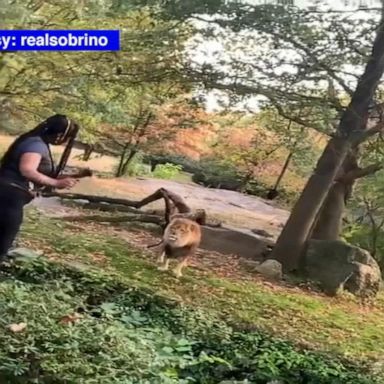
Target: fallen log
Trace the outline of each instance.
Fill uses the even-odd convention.
[[[92,203],[104,203],[120,205],[128,206],[137,208],[138,201],[129,200],[125,199],[117,198],[112,198],[104,196],[88,195],[84,194],[70,193],[61,193],[53,191],[51,192],[45,192],[41,195],[44,197],[58,197],[63,199],[74,200],[84,200],[88,201]]]
[[[138,202],[138,206],[136,207],[140,208],[154,201],[158,200],[162,198],[169,200],[173,203],[180,213],[186,213],[191,212],[191,209],[186,204],[180,196],[170,191],[163,188],[161,188],[151,195],[145,198]]]
[[[114,204],[100,203],[86,203],[81,207],[84,209],[92,210],[96,210],[104,212],[119,212],[128,213],[139,214],[144,212],[138,210],[138,209],[132,207]]]
[[[84,209],[106,212],[119,213],[131,213],[137,216],[144,215],[149,215],[160,218],[162,213],[162,211],[151,210],[146,212],[133,208],[125,206],[108,204],[100,203],[87,203],[81,206],[81,208]],[[197,209],[196,211],[184,214],[180,214],[180,216],[193,220],[197,222],[202,225],[214,228],[218,228],[222,226],[221,222],[213,220],[207,222],[206,211]],[[163,217],[162,219],[159,219],[160,224],[165,224],[165,221]]]
[[[102,211],[113,212],[117,211],[144,214],[138,210],[156,200],[164,199],[165,204],[164,221],[163,228],[170,222],[170,217],[178,211],[178,215],[195,221],[202,225],[208,225],[214,227],[220,227],[222,223],[207,223],[207,216],[204,209],[197,209],[193,211],[184,201],[180,196],[164,188],[161,188],[151,195],[139,201],[130,200],[118,198],[112,198],[104,196],[100,196],[70,193],[61,193],[53,191],[48,191],[43,193],[43,197],[58,197],[62,199],[73,200],[84,200],[89,202],[82,207],[84,208],[93,209],[97,209]]]
[[[201,225],[210,225],[207,223],[207,219],[205,210],[201,209],[198,209],[193,212],[181,213],[178,214],[179,217],[183,217],[195,221]],[[215,224],[211,223],[211,226]]]
[[[85,222],[90,221],[101,222],[105,222],[116,223],[137,221],[145,223],[151,223],[159,225],[163,224],[163,219],[159,216],[140,214],[142,215],[137,215],[131,214],[133,215],[115,216],[91,215],[86,215],[66,216],[62,218],[62,220],[69,221]]]

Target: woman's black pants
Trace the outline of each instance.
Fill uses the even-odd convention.
[[[0,185],[0,262],[5,260],[8,252],[12,246],[15,239],[20,229],[23,219],[23,214],[24,206],[31,201],[31,199],[26,192],[15,187],[3,185]]]

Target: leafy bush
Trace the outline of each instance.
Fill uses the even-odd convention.
[[[298,193],[287,189],[283,187],[278,187],[278,195],[275,200],[280,204],[284,206],[289,206],[293,204],[298,197]],[[269,191],[270,187],[258,181],[252,181],[247,184],[246,189],[246,193],[250,195],[258,196],[264,198],[266,198]]]
[[[132,177],[139,176],[148,176],[151,174],[149,166],[143,163],[143,157],[142,153],[138,152],[133,158],[130,162],[126,170],[125,175],[126,176]],[[118,164],[116,165],[116,169],[117,171]],[[114,174],[116,173],[115,171]]]
[[[380,379],[372,379],[363,366],[313,352],[300,350],[289,343],[275,339],[260,332],[237,329],[212,315],[197,309],[190,308],[147,291],[129,286],[117,276],[110,276],[94,272],[85,272],[69,267],[42,261],[35,261],[28,264],[3,267],[0,286],[1,327],[0,332],[0,383],[12,383],[133,383],[152,384],[191,383],[212,384],[227,380],[246,380],[250,383],[264,384],[272,380],[279,380],[288,384],[350,384],[380,383]],[[26,328],[20,332],[10,331],[9,324],[26,323]]]
[[[148,154],[143,157],[143,163],[150,164],[154,166],[160,164],[171,164],[180,165],[183,171],[194,174],[199,168],[199,164],[198,162],[181,155],[174,155],[170,154],[158,155]]]
[[[155,169],[152,173],[152,174],[155,178],[164,179],[170,179],[174,178],[178,175],[179,175],[182,170],[182,166],[168,163],[164,164],[161,164],[157,165]]]
[[[201,161],[199,165],[199,170],[193,175],[192,180],[197,183],[201,184],[207,187],[219,188],[231,190],[240,190],[243,186],[243,179],[234,167],[227,163],[222,162],[209,158],[208,158]]]
[[[249,182],[246,187],[246,193],[250,194],[251,195],[263,197],[266,197],[267,194],[269,189],[268,186],[260,182],[252,180],[252,181]]]

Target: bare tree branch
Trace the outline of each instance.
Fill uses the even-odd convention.
[[[383,169],[384,165],[381,163],[375,163],[377,164],[372,164],[364,168],[358,168],[351,171],[339,179],[339,181],[346,182],[351,182],[357,179],[359,179],[373,174]]]
[[[353,143],[354,145],[358,145],[362,143],[371,137],[375,136],[377,134],[383,133],[384,129],[384,122],[380,122],[371,128],[367,129],[368,130],[354,132],[350,134],[350,139]]]

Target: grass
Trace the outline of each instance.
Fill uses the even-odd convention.
[[[81,223],[82,226],[41,216],[33,211],[28,211],[21,235],[22,243],[36,249],[40,249],[49,257],[59,260],[68,260],[96,266],[119,274],[132,285],[152,290],[173,299],[214,312],[235,323],[253,326],[272,333],[276,336],[324,351],[331,351],[353,359],[380,359],[384,351],[384,320],[382,315],[384,307],[384,299],[380,296],[375,306],[367,309],[351,298],[344,298],[331,299],[315,293],[262,281],[256,276],[250,279],[220,278],[212,272],[193,268],[188,269],[184,278],[180,281],[165,273],[161,273],[156,269],[153,256],[142,251],[129,244],[118,235],[98,226]]]
[[[28,258],[1,268],[0,295],[0,305],[2,313],[0,332],[0,382],[5,384],[48,383],[62,384],[73,383],[91,384],[100,383],[157,384],[214,384],[228,382],[268,384],[272,382],[302,384],[382,384],[382,379],[367,366],[320,353],[301,349],[258,330],[237,330],[211,312],[194,307],[179,304],[150,290],[136,287],[117,274],[79,268],[45,260],[32,260]]]

